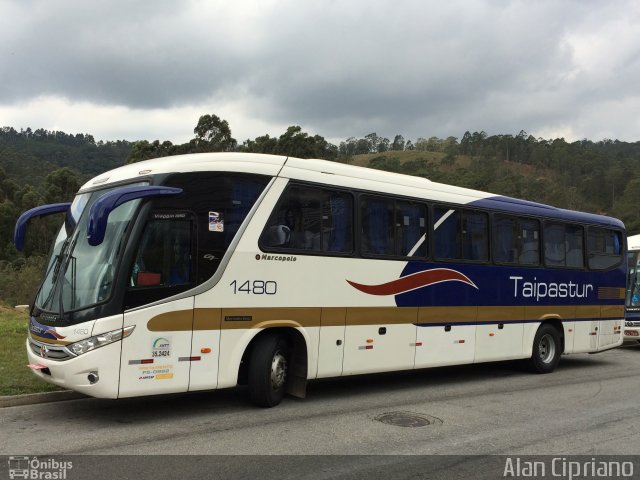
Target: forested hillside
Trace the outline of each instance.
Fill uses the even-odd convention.
[[[39,204],[70,201],[77,190],[88,178],[121,165],[156,157],[186,153],[218,151],[235,151],[289,155],[304,158],[319,158],[426,177],[432,180],[550,204],[560,207],[616,216],[625,221],[630,234],[640,233],[640,213],[636,205],[640,199],[640,142],[622,142],[615,140],[567,142],[563,139],[537,139],[523,131],[516,135],[488,135],[484,132],[465,132],[461,137],[404,139],[400,134],[391,140],[372,133],[362,138],[351,137],[334,146],[319,135],[310,135],[297,126],[291,126],[279,137],[262,136],[240,143],[232,137],[229,124],[215,115],[202,115],[194,129],[194,138],[183,145],[159,140],[98,142],[90,135],[27,129],[18,131],[11,127],[0,128],[0,303],[25,303],[31,300],[47,252],[60,219],[33,220],[24,252],[19,254],[11,243],[15,221],[20,213]]]

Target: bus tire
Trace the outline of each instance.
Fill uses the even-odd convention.
[[[539,328],[535,336],[533,344],[532,355],[530,359],[530,367],[534,372],[544,374],[553,372],[558,364],[562,353],[561,348],[562,343],[558,330],[550,324],[542,324]]]
[[[290,348],[284,336],[280,335],[266,335],[259,339],[251,352],[248,373],[248,385],[250,400],[256,405],[262,407],[274,407],[280,403],[284,395],[290,371]]]

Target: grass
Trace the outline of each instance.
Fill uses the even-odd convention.
[[[27,367],[28,361],[25,346],[28,328],[28,315],[14,310],[0,307],[0,396],[45,392],[53,391],[61,389],[40,379]]]

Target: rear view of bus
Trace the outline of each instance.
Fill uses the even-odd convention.
[[[640,343],[640,240],[640,235],[636,235],[627,237],[628,249],[628,277],[625,315],[624,344],[631,344]]]

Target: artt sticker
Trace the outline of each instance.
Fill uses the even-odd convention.
[[[171,355],[171,345],[170,340],[164,337],[155,339],[152,346],[152,358],[169,358]]]

